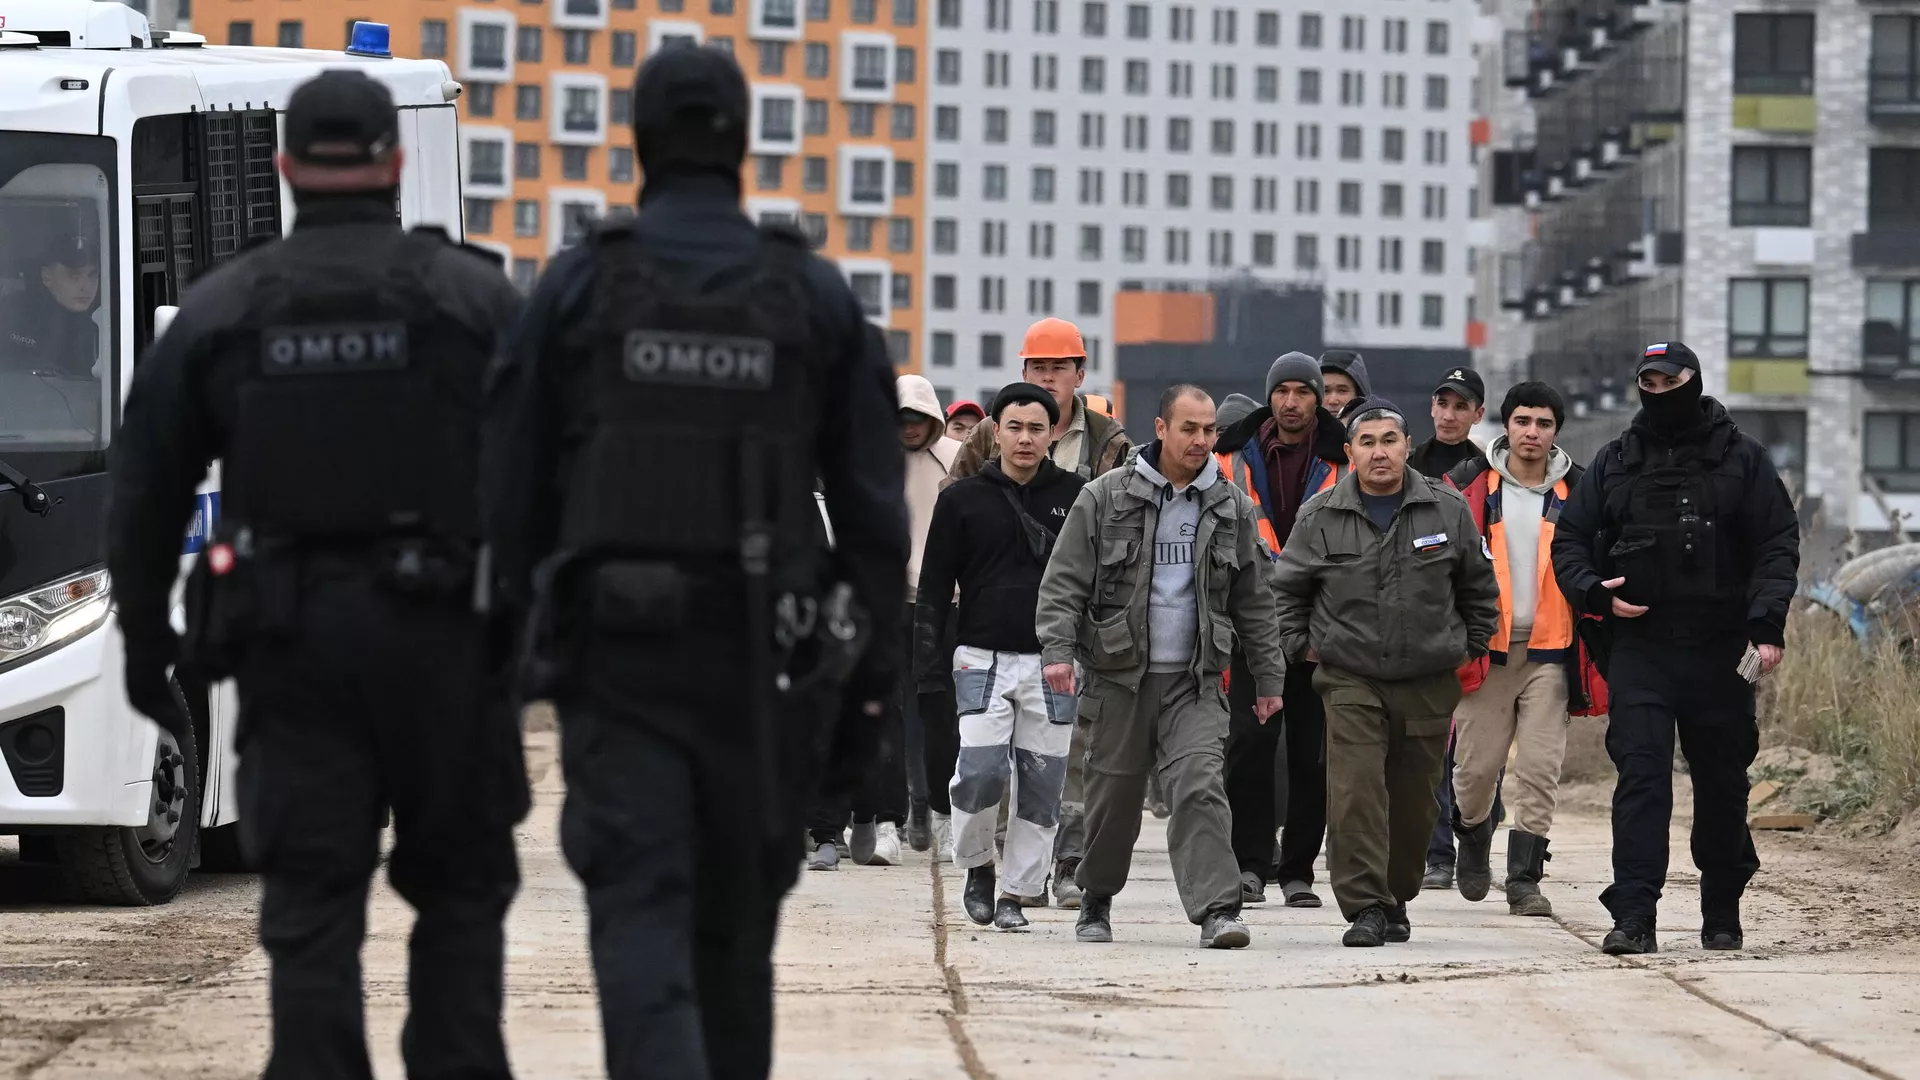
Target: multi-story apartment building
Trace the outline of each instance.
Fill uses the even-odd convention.
[[[944,394],[983,395],[1019,374],[1017,353],[1025,326],[1045,314],[1075,319],[1089,341],[1089,386],[1104,389],[1113,377],[1115,294],[1141,282],[1189,281],[1196,290],[1233,277],[1318,283],[1326,290],[1328,341],[1361,346],[1462,347],[1474,317],[1469,220],[1474,214],[1474,8],[1462,0],[1416,3],[1405,0],[1217,0],[1207,3],[1052,0],[931,0],[928,72],[925,372]]]
[[[1482,303],[1503,309],[1489,327],[1486,366],[1557,382],[1597,430],[1618,430],[1631,406],[1631,367],[1643,345],[1671,337],[1684,340],[1701,356],[1708,392],[1724,400],[1744,429],[1762,440],[1829,529],[1877,532],[1920,513],[1920,211],[1920,3],[1718,0],[1632,5],[1599,0],[1485,0],[1508,34],[1501,61],[1508,97],[1493,113],[1494,151],[1485,161],[1500,256],[1482,264]]]
[[[704,45],[736,54],[751,83],[755,111],[742,187],[750,214],[796,222],[846,273],[870,318],[885,330],[896,364],[917,369],[921,318],[921,236],[926,183],[922,139],[927,28],[915,0],[395,0],[197,0],[192,27],[215,42],[342,49],[356,19],[389,23],[394,54],[445,59],[465,89],[460,102],[465,226],[469,239],[500,250],[516,283],[528,288],[552,253],[578,240],[591,219],[633,213],[640,176],[632,142],[633,80],[637,66],[658,49]]]

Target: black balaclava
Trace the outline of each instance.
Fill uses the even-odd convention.
[[[746,152],[751,100],[744,74],[732,56],[711,48],[678,46],[662,49],[644,63],[636,76],[634,124],[636,155],[650,180],[675,172],[713,172],[737,177]]]
[[[1657,434],[1668,437],[1677,436],[1697,425],[1702,418],[1701,402],[1703,397],[1703,387],[1700,377],[1696,374],[1679,385],[1661,393],[1651,393],[1643,389],[1640,393],[1641,410],[1649,428]]]

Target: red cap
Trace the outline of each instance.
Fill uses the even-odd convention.
[[[970,411],[984,420],[985,412],[981,406],[970,400],[958,400],[948,407],[946,415],[949,420],[953,419],[959,412]]]

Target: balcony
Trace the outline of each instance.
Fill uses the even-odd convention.
[[[1733,100],[1733,128],[1788,134],[1807,134],[1815,131],[1817,124],[1816,100],[1810,90],[1803,94],[1784,95],[1776,94],[1736,94]]]
[[[1877,67],[1870,74],[1868,82],[1868,116],[1871,123],[1893,127],[1920,127],[1920,70],[1913,69],[1890,71]]]
[[[465,7],[457,13],[457,35],[458,49],[453,63],[455,77],[464,81],[508,83],[513,80],[515,65],[510,43],[515,35],[517,24],[513,14]]]
[[[552,7],[552,25],[557,29],[588,30],[605,30],[608,25],[608,8],[610,0],[554,0]]]
[[[512,145],[512,134],[508,129],[497,127],[466,126],[461,129],[465,145],[462,193],[466,198],[503,199],[511,197],[512,184],[508,170],[508,161]]]
[[[600,145],[606,142],[607,79],[600,75],[569,73],[550,76],[550,140],[565,145]]]
[[[838,206],[841,213],[854,216],[889,216],[893,210],[890,180],[893,169],[893,158],[890,149],[869,145],[846,145],[839,149]]]
[[[839,63],[841,75],[841,98],[845,101],[884,104],[892,101],[895,41],[891,34],[862,31],[846,31],[841,34]]]
[[[789,155],[798,153],[801,146],[800,116],[804,102],[804,91],[798,86],[755,83],[751,88],[754,119],[749,147],[751,153],[765,155]]]
[[[1851,242],[1852,266],[1859,269],[1920,270],[1920,222],[1906,224],[1871,226],[1867,232],[1854,234]]]
[[[800,0],[752,0],[748,36],[755,40],[800,41],[804,35],[804,27],[800,10]]]

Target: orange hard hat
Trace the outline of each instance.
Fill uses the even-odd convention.
[[[1047,317],[1033,324],[1026,333],[1020,354],[1023,359],[1040,358],[1057,359],[1066,358],[1077,359],[1086,357],[1086,349],[1079,328],[1071,322],[1055,317]]]

